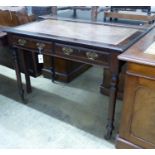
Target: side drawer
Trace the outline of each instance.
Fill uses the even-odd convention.
[[[28,37],[24,37],[16,36],[13,35],[9,37],[9,42],[11,45],[15,45],[19,47],[24,48],[35,50],[38,50],[38,52],[40,48],[43,52],[44,53],[50,54],[52,51],[53,47],[53,43],[51,42],[41,40],[29,38]]]
[[[130,62],[128,64],[128,71],[127,69],[128,73],[130,73],[135,75],[149,77],[155,79],[155,68],[152,66],[148,66],[143,64],[139,64]]]
[[[102,65],[107,65],[109,64],[110,54],[107,52],[95,50],[90,49],[86,48],[81,48],[74,46],[67,45],[55,43],[55,54],[58,55],[68,58],[70,58],[70,57],[75,59],[79,59],[81,61],[85,61],[85,62],[97,64]]]

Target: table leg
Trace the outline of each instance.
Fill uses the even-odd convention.
[[[114,117],[115,113],[116,97],[118,79],[118,75],[113,74],[112,77],[110,87],[111,85],[110,92],[110,99],[108,109],[108,120],[106,128],[107,128],[107,132],[105,136],[105,139],[110,139],[112,135],[112,132],[114,128]]]
[[[52,62],[52,66],[51,70],[52,76],[52,82],[56,81],[55,80],[55,63],[53,55],[51,58]]]
[[[106,138],[104,139],[109,139],[111,138],[114,127],[114,123],[115,109],[116,102],[117,92],[118,81],[119,75],[120,66],[119,65],[119,61],[117,59],[117,54],[113,54],[112,56],[110,69],[112,77],[111,79],[110,88],[109,102],[108,109],[108,116],[107,125],[106,127],[107,131],[104,137]]]
[[[17,83],[18,85],[19,94],[23,102],[25,102],[24,93],[24,89],[23,88],[21,75],[20,68],[19,60],[18,51],[16,48],[12,48],[13,57],[15,70],[16,72]]]
[[[27,65],[28,67],[26,57],[24,51],[19,52],[21,53],[21,58],[24,71],[25,75],[26,85],[26,89],[27,93],[31,93],[32,91],[31,83],[30,78],[29,71],[28,73],[28,69]]]

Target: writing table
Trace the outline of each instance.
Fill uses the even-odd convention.
[[[114,126],[114,119],[116,98],[118,77],[120,66],[117,56],[124,51],[133,44],[140,38],[146,34],[149,29],[143,29],[126,26],[117,25],[113,24],[104,24],[83,22],[62,20],[54,19],[47,19],[45,20],[39,21],[16,27],[4,30],[8,33],[9,42],[12,47],[14,57],[15,67],[17,77],[17,81],[20,95],[23,100],[24,98],[24,92],[23,88],[22,83],[19,59],[18,54],[21,50],[25,50],[28,52],[34,52],[52,56],[52,61],[54,64],[54,58],[56,57],[84,63],[98,66],[108,68],[112,74],[109,101],[108,113],[107,132],[104,138],[108,139],[111,137]],[[29,92],[31,92],[31,87],[30,78],[29,74],[27,70],[27,66],[23,56],[22,61],[23,67],[24,65],[27,90]],[[50,71],[54,80],[55,73],[54,68]]]

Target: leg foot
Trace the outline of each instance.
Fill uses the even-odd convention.
[[[107,132],[105,136],[105,139],[110,139],[112,135],[112,132],[114,128],[114,124],[115,108],[116,102],[117,88],[117,84],[118,78],[117,74],[112,74],[111,84],[110,93],[110,97],[108,111],[108,118],[107,127],[106,125]]]
[[[114,130],[113,122],[109,122],[107,125],[106,130],[107,128],[107,131],[105,135],[104,136],[105,139],[107,140],[111,139],[113,128]]]
[[[20,94],[21,100],[24,101],[25,100],[24,91],[24,89]]]

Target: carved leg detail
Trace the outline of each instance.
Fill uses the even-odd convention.
[[[116,95],[117,89],[118,75],[114,74],[112,74],[111,86],[110,91],[110,98],[108,110],[108,118],[107,127],[106,125],[107,132],[105,136],[105,139],[110,139],[112,135],[112,132],[114,128],[114,119],[115,111],[116,97],[117,93]]]

